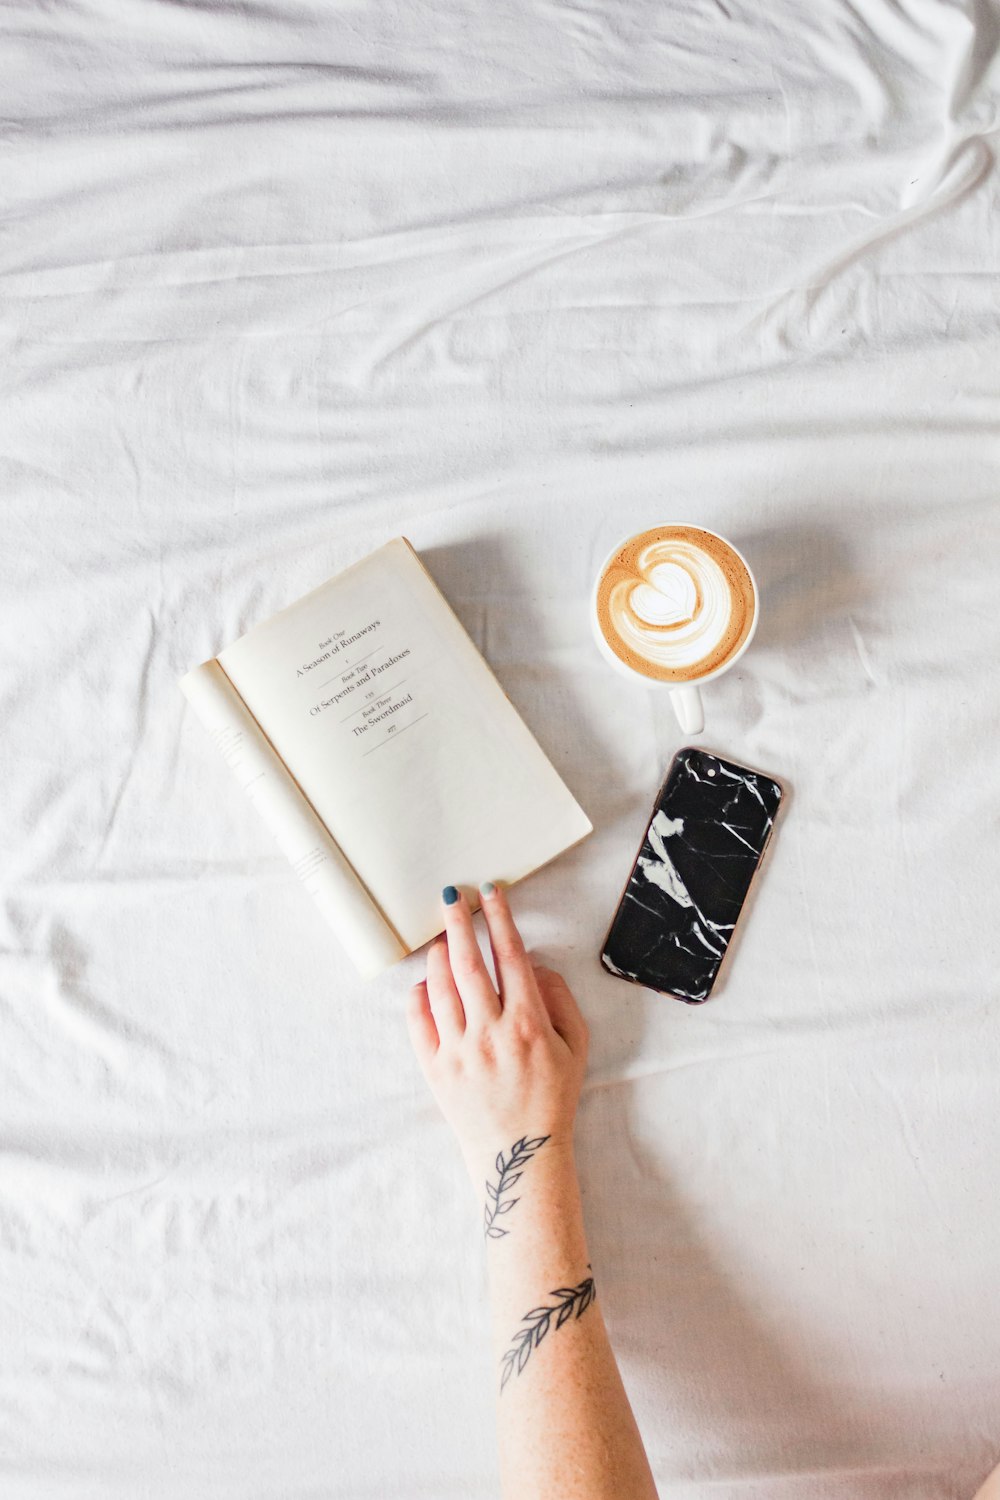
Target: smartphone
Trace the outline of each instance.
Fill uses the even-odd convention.
[[[660,790],[640,848],[604,942],[601,957],[602,967],[616,976],[694,1005],[709,998],[755,873],[770,838],[782,795],[781,784],[757,771],[694,747],[684,747],[675,755]]]

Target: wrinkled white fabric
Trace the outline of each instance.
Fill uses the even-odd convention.
[[[372,988],[359,983],[184,705],[176,676],[391,534],[409,536],[596,827],[593,837],[516,889],[514,909],[536,954],[570,978],[594,1034],[577,1138],[598,1292],[662,1493],[674,1500],[943,1500],[968,1495],[1000,1455],[998,846],[998,363],[997,6],[988,0],[704,0],[382,6],[350,0],[10,2],[3,9],[0,264],[4,873],[0,962],[0,1492],[9,1500],[483,1500],[498,1493],[479,1205],[410,1055],[402,1015],[418,957]],[[604,974],[596,956],[678,733],[665,692],[631,684],[598,656],[585,613],[594,571],[619,538],[664,519],[702,524],[733,538],[762,586],[761,627],[746,657],[706,692],[706,745],[785,780],[788,802],[718,998],[694,1010]]]

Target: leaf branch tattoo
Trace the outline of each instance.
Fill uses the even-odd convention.
[[[505,1159],[503,1151],[499,1152],[496,1159],[498,1181],[496,1185],[487,1180],[486,1185],[488,1200],[484,1208],[484,1237],[497,1239],[506,1235],[510,1231],[494,1222],[498,1217],[510,1211],[519,1199],[502,1197],[520,1180],[522,1168],[551,1136],[544,1136],[530,1139],[523,1137],[511,1147],[509,1158]]]
[[[511,1346],[502,1357],[501,1393],[514,1371],[520,1376],[533,1349],[537,1348],[549,1330],[554,1315],[556,1316],[555,1327],[560,1328],[575,1314],[577,1320],[595,1299],[596,1291],[593,1276],[582,1281],[579,1286],[554,1289],[549,1295],[557,1299],[556,1304],[536,1307],[522,1317],[523,1327],[514,1334]]]

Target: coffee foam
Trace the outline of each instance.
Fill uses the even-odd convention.
[[[615,655],[639,674],[667,682],[692,682],[721,668],[740,647],[752,629],[756,607],[754,587],[749,572],[736,552],[713,534],[696,527],[664,526],[642,532],[620,547],[601,575],[596,594],[596,618],[601,634]]]

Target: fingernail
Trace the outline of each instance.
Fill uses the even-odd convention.
[[[442,895],[443,900],[446,905],[451,905],[456,903],[459,899],[459,892],[453,885],[449,885],[443,888]]]
[[[490,897],[494,892],[496,888],[495,883],[491,881],[486,881],[479,886],[480,892],[483,897]]]

